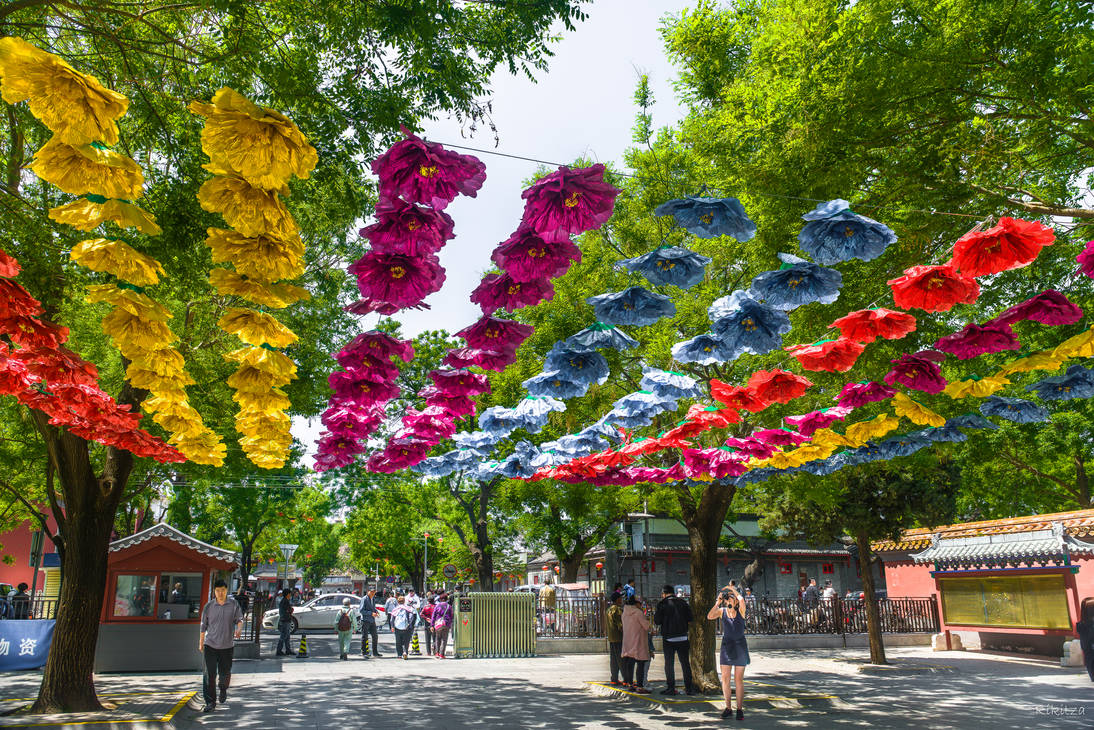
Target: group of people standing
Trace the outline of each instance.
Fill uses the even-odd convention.
[[[653,654],[652,625],[659,625],[665,661],[666,695],[677,695],[675,668],[677,657],[680,661],[684,692],[689,695],[697,694],[690,663],[689,625],[694,619],[689,602],[676,595],[672,585],[665,585],[651,620],[642,597],[625,587],[612,593],[607,614],[607,635],[609,644],[611,684],[624,687],[638,694],[651,694],[647,684],[647,676]],[[734,585],[724,587],[716,603],[707,614],[706,619],[721,621],[722,641],[720,656],[721,681],[725,703],[723,719],[732,714],[731,687],[735,686],[737,701],[736,719],[743,720],[743,674],[750,660],[745,632],[746,605]]]
[[[447,594],[428,592],[424,599],[411,590],[405,593],[399,592],[390,595],[383,606],[388,628],[396,637],[396,654],[406,660],[410,654],[413,636],[419,626],[423,626],[426,653],[444,659],[449,635],[454,617],[454,611]],[[380,615],[375,599],[376,591],[371,587],[362,598],[358,608],[362,638],[362,656],[368,657],[370,644],[372,657],[381,657],[378,647],[378,630],[376,622]],[[341,646],[341,658],[348,658],[349,639],[353,630],[346,632],[345,642]],[[343,612],[352,613],[351,601],[347,597],[344,601]],[[339,639],[343,639],[343,633],[339,624]],[[337,621],[343,621],[340,615]]]

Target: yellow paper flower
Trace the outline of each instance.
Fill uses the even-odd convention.
[[[194,384],[194,380],[184,372],[163,375],[154,369],[135,364],[130,364],[126,371],[126,377],[132,386],[155,392],[163,390],[171,390]]]
[[[1059,369],[1066,358],[1058,357],[1051,351],[1045,350],[1011,362],[1003,367],[996,373],[996,377],[1003,377],[1014,374],[1041,370],[1054,371]]]
[[[241,410],[258,410],[265,409],[273,411],[280,410],[287,410],[291,405],[291,401],[285,392],[279,388],[272,388],[267,391],[236,390],[232,397],[240,406]]]
[[[198,464],[217,466],[222,466],[226,452],[226,448],[215,433],[207,430],[200,433],[172,441],[173,445],[191,461]]]
[[[1070,338],[1059,345],[1053,350],[1052,356],[1056,358],[1068,359],[1075,358],[1087,358],[1094,357],[1094,327]]]
[[[102,321],[102,330],[114,340],[122,354],[131,360],[141,356],[141,351],[161,349],[176,339],[172,332],[163,322],[141,318],[120,307],[112,310]]]
[[[138,164],[130,158],[105,148],[89,145],[73,146],[63,142],[55,135],[36,153],[34,161],[30,167],[38,177],[73,195],[93,194],[108,198],[135,199],[143,195],[143,175]]]
[[[17,37],[0,38],[0,91],[4,100],[12,104],[27,101],[31,112],[66,143],[76,145],[100,142],[112,145],[118,142],[117,119],[126,113],[128,105],[126,97],[102,86],[95,77],[78,72],[62,59],[38,48]]]
[[[229,333],[237,335],[241,340],[250,345],[259,347],[265,343],[275,347],[285,347],[297,341],[298,336],[270,315],[253,310],[240,308],[231,308],[217,323],[220,328]]]
[[[225,359],[238,363],[240,366],[227,382],[233,389],[257,391],[260,387],[266,389],[287,384],[296,378],[297,369],[292,360],[280,352],[259,347],[244,347],[226,354]]]
[[[240,274],[267,281],[276,281],[296,278],[304,272],[304,245],[298,234],[285,239],[265,235],[248,237],[231,230],[208,228],[206,243],[212,250],[212,258],[215,263],[231,263]]]
[[[162,266],[153,258],[138,251],[122,241],[95,238],[83,241],[74,246],[70,254],[71,260],[91,270],[110,274],[118,278],[139,286],[149,286],[159,282],[159,275],[164,273]]]
[[[144,294],[129,290],[120,288],[112,284],[92,285],[88,287],[87,300],[92,303],[106,302],[116,307],[123,309],[131,315],[146,321],[165,322],[173,316],[165,307]]]
[[[317,162],[317,152],[297,127],[284,115],[274,110],[258,106],[230,88],[222,88],[214,96],[211,104],[194,101],[189,106],[190,112],[208,117],[202,133],[202,148],[212,161],[204,167],[217,175],[234,174],[263,189],[279,189],[292,175],[306,179]]]
[[[183,357],[176,349],[169,347],[145,351],[141,356],[132,362],[163,377],[168,377],[180,374],[185,371],[185,362]],[[181,399],[185,400],[185,393]],[[157,392],[165,390],[161,388]]]
[[[853,446],[847,438],[840,434],[829,428],[819,428],[813,434],[811,443],[816,446],[834,449]]]
[[[206,181],[199,190],[197,196],[202,208],[208,211],[221,214],[229,226],[245,236],[267,235],[283,239],[291,238],[298,234],[298,227],[276,192],[263,190],[252,186],[243,179],[236,177],[215,177]]]
[[[1011,383],[1007,378],[998,375],[977,379],[970,379],[950,382],[942,392],[953,399],[962,399],[966,397],[972,397],[983,398],[996,392]]]
[[[852,424],[846,428],[845,435],[851,446],[857,448],[862,446],[868,441],[887,434],[899,426],[899,418],[884,413],[872,419]]]
[[[805,461],[804,454],[798,454],[796,449],[788,452],[775,452],[767,461],[767,466],[772,468],[781,469],[786,469],[801,466]]]
[[[275,411],[269,412],[254,412],[240,413],[236,420],[236,430],[245,435],[256,435],[269,434],[275,430],[279,433],[289,428],[292,419],[282,411]]]
[[[184,389],[180,389],[156,391],[142,402],[142,409],[149,413],[156,413],[161,412],[171,415],[178,415],[193,410],[189,404]]]
[[[119,199],[106,199],[102,202],[82,198],[70,203],[53,208],[49,212],[49,217],[55,221],[85,231],[89,231],[108,221],[124,228],[134,228],[147,235],[159,235],[162,231],[155,221],[153,216],[134,204]]]
[[[792,451],[786,453],[794,455],[793,457],[803,463],[827,458],[833,454],[837,447],[833,445],[820,445],[811,443],[805,444]]]
[[[226,296],[239,296],[261,305],[277,309],[283,308],[297,301],[310,298],[310,293],[305,289],[287,283],[268,284],[258,279],[245,276],[226,269],[217,268],[210,271],[210,282],[219,293]]]
[[[892,398],[892,406],[896,416],[906,418],[916,425],[939,427],[945,425],[946,419],[903,393],[898,391]]]

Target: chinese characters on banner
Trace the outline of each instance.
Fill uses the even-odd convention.
[[[6,620],[0,622],[0,672],[39,668],[45,664],[51,642],[55,620]]]

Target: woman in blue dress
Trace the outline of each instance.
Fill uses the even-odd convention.
[[[743,720],[743,679],[745,668],[750,661],[745,631],[745,619],[746,605],[733,585],[724,587],[716,604],[708,613],[707,618],[711,620],[718,619],[722,624],[722,641],[720,655],[721,678],[725,707],[721,717],[726,718],[730,717],[732,704],[731,679],[736,689],[737,703],[736,720]]]

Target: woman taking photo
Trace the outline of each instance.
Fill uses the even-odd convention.
[[[724,587],[718,599],[706,616],[710,620],[719,619],[722,623],[722,641],[720,655],[721,678],[724,698],[726,705],[721,717],[728,718],[731,712],[731,677],[736,688],[737,704],[736,720],[743,720],[743,697],[744,693],[743,682],[744,671],[750,660],[745,633],[745,621],[746,607],[735,587],[731,586]]]

